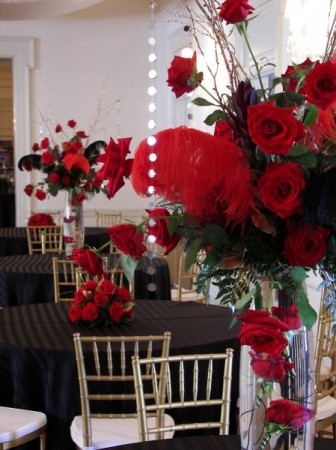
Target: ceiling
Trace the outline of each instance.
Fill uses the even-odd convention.
[[[25,20],[45,18],[54,17],[79,11],[102,2],[102,0],[0,0],[0,20]]]

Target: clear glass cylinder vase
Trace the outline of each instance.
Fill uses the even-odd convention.
[[[64,236],[65,252],[68,257],[73,249],[81,247],[84,245],[84,225],[83,206],[82,201],[77,202],[75,191],[71,190],[66,192],[63,219],[63,232]]]
[[[251,364],[254,353],[249,345],[241,345],[240,370],[239,422],[242,450],[313,450],[314,446],[315,423],[313,418],[302,420],[302,425],[296,429],[289,427],[269,433],[270,428],[267,424],[266,416],[268,408],[275,405],[274,401],[282,401],[276,402],[278,407],[286,405],[283,411],[279,411],[280,417],[290,417],[296,405],[300,405],[310,410],[315,410],[315,370],[313,334],[302,325],[285,333],[288,341],[284,356],[287,362],[293,365],[292,369],[287,371],[283,381],[270,381],[254,371]],[[281,400],[288,400],[293,403],[288,404]],[[288,305],[282,306],[285,312]],[[301,420],[298,416],[295,420]]]

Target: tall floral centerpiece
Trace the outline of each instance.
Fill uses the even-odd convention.
[[[108,144],[103,141],[96,141],[85,147],[84,142],[88,137],[84,131],[78,130],[76,121],[70,119],[66,125],[73,133],[72,137],[68,137],[62,126],[58,123],[55,128],[55,135],[62,135],[66,138],[56,145],[56,140],[49,137],[43,138],[40,143],[35,143],[32,148],[34,153],[21,158],[18,165],[21,170],[30,171],[34,169],[41,171],[45,176],[41,181],[34,185],[29,183],[24,190],[28,196],[34,195],[38,200],[42,201],[48,197],[56,197],[60,191],[66,194],[63,220],[64,228],[64,237],[66,252],[69,256],[74,248],[83,247],[84,238],[83,201],[92,197],[100,191],[111,199],[124,184],[124,179],[130,176],[133,159],[127,157],[129,150],[130,138],[120,139],[116,142],[111,138]]]
[[[243,449],[298,448],[311,450],[314,427],[314,369],[311,364],[312,349],[306,333],[316,321],[316,313],[310,305],[302,285],[311,270],[321,275],[324,284],[331,292],[327,306],[336,317],[336,302],[334,294],[336,269],[336,176],[335,115],[336,105],[335,18],[331,17],[326,49],[321,59],[295,62],[275,78],[271,86],[264,85],[263,72],[269,70],[269,65],[257,60],[249,41],[248,24],[258,12],[245,0],[195,0],[192,7],[186,2],[186,16],[190,22],[198,48],[190,58],[175,56],[168,71],[168,84],[177,97],[196,90],[205,94],[194,99],[193,104],[214,109],[204,121],[215,129],[208,133],[191,128],[181,127],[158,131],[154,147],[144,140],[136,150],[131,177],[132,184],[138,194],[146,196],[150,185],[157,197],[157,206],[149,211],[149,219],[138,227],[145,233],[156,236],[158,243],[171,251],[182,238],[188,265],[194,262],[199,251],[207,252],[197,280],[198,289],[206,294],[210,282],[218,288],[218,299],[233,310],[233,319],[242,322],[240,337],[243,358],[241,368],[240,417],[241,445]],[[230,39],[233,29],[238,32],[236,37],[245,43],[253,62],[251,79],[243,70]],[[202,47],[202,35],[212,38],[217,65],[213,69]],[[211,87],[205,85],[203,73],[197,69],[197,51],[202,55],[213,83]],[[155,177],[151,175],[152,163],[148,155],[155,152],[157,156],[155,162]],[[219,65],[226,70],[228,81],[219,76]]]

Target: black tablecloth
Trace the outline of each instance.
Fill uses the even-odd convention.
[[[122,446],[118,446],[105,450],[241,450],[239,436],[235,436],[231,435],[227,436],[220,436],[206,435],[208,436],[189,437],[177,438],[166,440],[148,442],[144,443],[130,444]],[[332,450],[335,446],[335,441],[328,439],[316,439],[314,448],[317,450]]]
[[[0,228],[0,256],[17,255],[21,255],[28,254],[28,247],[26,231],[26,227],[9,227],[7,228]],[[85,233],[84,244],[90,247],[94,247],[98,248],[109,241],[109,236],[106,231],[106,228],[96,227],[85,227]],[[1,227],[7,227],[4,223]]]
[[[80,407],[75,357],[73,349],[72,334],[78,332],[87,335],[138,335],[161,334],[165,331],[172,331],[171,354],[221,352],[230,347],[234,349],[231,420],[231,432],[235,433],[235,406],[238,398],[239,348],[238,334],[239,323],[230,329],[231,315],[229,309],[219,306],[208,306],[190,302],[182,303],[146,300],[136,302],[135,311],[135,319],[132,323],[110,328],[89,328],[82,325],[72,325],[67,318],[67,305],[63,303],[55,304],[40,304],[0,309],[0,404],[10,406],[40,410],[46,412],[48,419],[47,446],[48,450],[69,450],[74,449],[70,436],[69,429],[72,418],[80,412]]]
[[[35,303],[54,302],[54,296],[52,258],[50,254],[36,254],[32,255],[16,255],[0,257],[0,307],[13,306]],[[150,258],[144,256],[139,262],[136,268],[134,277],[135,299],[170,299],[170,279],[168,263],[165,259],[156,257]],[[148,290],[149,285],[155,284],[155,291]]]

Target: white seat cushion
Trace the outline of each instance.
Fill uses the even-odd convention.
[[[47,419],[45,414],[41,412],[12,408],[0,406],[0,443],[8,442],[12,440],[20,438],[39,429],[47,423]]]
[[[323,357],[325,358],[322,358],[320,374],[321,376],[325,376],[329,374],[331,370],[331,358],[327,357]]]
[[[195,292],[182,288],[182,300],[180,301],[204,301],[205,299],[204,295],[195,293]],[[178,289],[173,288],[172,290],[171,288],[171,300],[174,301],[178,301]]]
[[[114,446],[137,442],[139,441],[138,428],[138,418],[91,418],[92,434],[92,450],[96,450]],[[82,416],[76,416],[72,422],[70,430],[72,439],[79,448],[88,450],[88,448],[83,446]],[[174,420],[169,415],[165,415],[165,425],[174,425]],[[155,422],[155,418],[149,418],[149,427],[154,426]],[[173,432],[169,433],[166,433],[165,438],[173,438]],[[151,436],[151,440],[155,440],[155,435]]]
[[[331,416],[336,413],[336,398],[329,396],[327,396],[317,401],[317,407],[316,412],[315,421],[322,420],[326,418]]]

